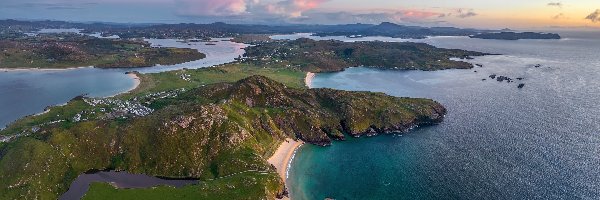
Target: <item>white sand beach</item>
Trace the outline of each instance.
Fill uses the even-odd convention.
[[[136,73],[128,73],[127,75],[133,79],[134,80],[134,84],[131,89],[130,89],[126,92],[129,92],[135,89],[141,84],[141,80],[140,79],[137,75]]]
[[[295,141],[291,139],[286,139],[279,147],[276,151],[273,156],[268,159],[268,162],[273,165],[274,165],[277,170],[277,172],[280,176],[285,183],[287,179],[287,174],[292,160],[295,155],[297,149],[305,143],[301,141]],[[291,198],[282,198],[285,200],[289,200]]]
[[[268,159],[268,162],[276,167],[277,171],[281,178],[285,181],[287,178],[287,171],[289,167],[290,162],[293,157],[295,153],[297,148],[298,148],[305,143],[300,141],[295,141],[291,139],[288,139],[282,143],[276,151],[274,155]]]
[[[305,85],[310,88],[312,88],[312,81],[314,78],[316,74],[311,72],[309,72],[306,74],[305,81]]]

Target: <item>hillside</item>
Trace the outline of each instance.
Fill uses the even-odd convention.
[[[104,39],[74,34],[43,34],[37,36],[12,39],[0,40],[0,68],[65,68],[89,66],[93,66],[101,68],[148,67],[154,66],[158,64],[165,65],[170,65],[182,63],[205,58],[206,56],[194,49],[174,48],[152,48],[148,42],[141,40]]]
[[[448,69],[469,69],[474,66],[466,62],[453,60],[452,58],[470,59],[473,56],[477,56],[490,55],[485,53],[454,49],[450,49],[438,48],[424,43],[368,41],[370,42],[346,42],[331,40],[323,41],[319,41],[303,38],[298,40],[288,41],[266,42],[259,45],[246,48],[245,60],[246,62],[262,64],[267,67],[275,63],[283,62],[302,71],[311,72],[326,72],[341,71],[348,67],[363,66],[384,69],[409,70],[421,70],[430,71]]]
[[[446,111],[444,107],[432,100],[391,97],[380,93],[350,92],[327,89],[295,89],[261,76],[252,76],[233,83],[219,83],[197,88],[168,98],[155,99],[143,103],[155,111],[147,115],[134,117],[128,116],[117,117],[109,113],[95,113],[87,120],[77,121],[69,116],[64,121],[24,130],[24,135],[5,144],[0,151],[0,199],[33,198],[54,199],[67,190],[71,182],[77,175],[92,169],[114,169],[157,176],[199,178],[202,183],[179,190],[163,188],[166,192],[190,194],[188,198],[217,198],[219,194],[234,195],[228,197],[263,198],[272,199],[284,190],[282,181],[266,160],[285,138],[294,138],[318,145],[329,145],[333,139],[343,139],[344,134],[355,136],[368,134],[402,132],[419,125],[428,125],[441,122]],[[67,105],[84,104],[91,101],[78,97]],[[95,110],[94,106],[87,105],[79,108]]]

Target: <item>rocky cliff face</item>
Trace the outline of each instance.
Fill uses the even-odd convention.
[[[250,108],[265,108],[278,109],[283,112],[273,113],[269,116],[277,128],[283,131],[287,136],[299,138],[307,142],[319,145],[327,145],[331,143],[331,139],[344,137],[339,133],[346,133],[352,136],[360,136],[368,134],[402,132],[416,126],[433,124],[441,122],[446,112],[445,108],[437,102],[425,99],[398,98],[379,93],[361,92],[351,92],[328,89],[299,90],[288,88],[281,84],[260,76],[254,76],[233,84],[223,84],[201,89],[196,92],[207,94],[207,98],[217,101],[238,102]]]
[[[266,161],[282,140],[289,137],[303,140],[316,145],[329,145],[333,139],[343,139],[346,135],[357,136],[406,131],[415,126],[434,124],[442,121],[447,110],[439,103],[426,99],[398,98],[379,93],[341,91],[328,89],[318,89],[304,90],[288,88],[284,85],[261,76],[253,76],[234,83],[221,83],[198,88],[160,104],[166,105],[149,115],[128,120],[108,120],[81,122],[71,127],[53,127],[45,128],[36,134],[13,141],[0,151],[0,199],[27,198],[37,198],[52,199],[65,192],[76,175],[92,169],[114,169],[157,176],[176,177],[191,177],[208,180],[249,171],[274,171]],[[280,179],[265,183],[256,183],[276,185],[257,192],[262,196],[273,197],[284,189]]]

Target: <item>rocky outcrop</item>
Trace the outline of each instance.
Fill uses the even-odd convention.
[[[445,108],[440,104],[431,100],[392,97],[381,93],[359,92],[352,92],[327,89],[320,89],[302,90],[287,88],[284,85],[261,76],[254,76],[232,84],[222,84],[200,89],[197,93],[203,93],[213,101],[230,102],[239,102],[251,108],[266,108],[282,110],[281,113],[269,115],[278,129],[282,130],[290,136],[299,138],[307,142],[319,145],[329,145],[332,139],[344,140],[344,133],[356,137],[366,135],[374,135],[380,133],[396,133],[405,132],[417,126],[435,124],[442,121],[446,112]]]

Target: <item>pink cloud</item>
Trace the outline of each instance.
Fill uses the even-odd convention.
[[[179,13],[186,15],[212,16],[229,16],[238,15],[246,13],[249,4],[256,1],[242,0],[176,0],[177,4],[179,4],[180,8]]]
[[[295,7],[301,10],[307,10],[316,8],[321,4],[325,2],[327,0],[293,0],[293,5],[294,3]]]
[[[427,18],[440,16],[441,14],[441,13],[429,11],[413,10],[401,10],[396,12],[396,15],[399,15],[404,18],[424,19]]]
[[[302,17],[303,13],[309,10],[311,10],[319,7],[320,5],[329,0],[284,0],[273,4],[266,5],[265,8],[266,11],[271,14],[282,15],[289,17],[294,18]]]
[[[303,12],[317,8],[323,3],[329,0],[283,0],[263,2],[259,0],[175,0],[180,8],[179,13],[184,15],[199,16],[233,16],[247,14],[270,15],[274,15],[295,18],[302,16]]]

